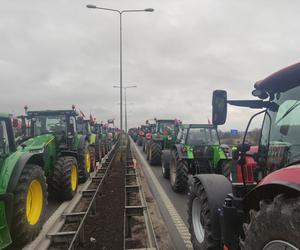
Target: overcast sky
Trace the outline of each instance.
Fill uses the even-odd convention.
[[[230,99],[250,98],[254,83],[281,68],[299,61],[300,49],[299,17],[300,1],[296,0],[155,0],[105,0],[101,1],[71,0],[53,0],[49,1],[33,0],[1,0],[0,17],[0,57],[1,111],[18,114],[22,113],[24,104],[28,105],[30,110],[45,109],[65,109],[74,104],[88,115],[91,111],[98,121],[114,117],[119,123],[119,91],[111,86],[119,84],[119,19],[116,13],[85,8],[86,4],[96,4],[103,7],[126,9],[143,9],[149,7],[154,8],[156,12],[127,13],[123,20],[124,40],[123,44],[124,56],[124,84],[137,85],[138,88],[128,90],[128,112],[129,126],[136,126],[151,118],[178,118],[185,122],[206,122],[211,116],[211,98],[213,89],[226,89]],[[227,124],[220,129],[236,128],[243,129],[251,113],[248,109],[229,107]]]

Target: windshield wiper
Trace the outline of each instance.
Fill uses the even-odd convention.
[[[290,113],[297,107],[300,105],[300,101],[299,100],[295,102],[283,115],[276,123],[277,124],[281,121]]]

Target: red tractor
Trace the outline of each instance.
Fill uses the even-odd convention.
[[[242,183],[232,183],[223,175],[207,174],[193,176],[193,183],[189,194],[188,211],[189,228],[194,249],[256,249],[270,250],[285,249],[300,249],[300,63],[282,69],[254,85],[253,96],[258,97],[258,100],[247,100],[235,101],[227,100],[227,91],[217,90],[213,92],[213,124],[218,125],[225,124],[227,113],[227,104],[258,109],[263,109],[250,118],[245,134],[243,142],[233,155],[233,159],[241,168],[237,171],[242,177]],[[249,155],[250,146],[244,142],[253,118],[261,114],[265,116],[262,126],[260,142],[256,151]],[[245,169],[252,167],[248,178]],[[245,164],[246,160],[253,160],[253,164]]]

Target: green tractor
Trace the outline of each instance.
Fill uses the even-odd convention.
[[[78,133],[76,119],[78,116],[77,110],[73,109],[71,110],[56,110],[34,111],[28,111],[27,116],[30,122],[30,133],[32,138],[25,141],[21,144],[22,148],[30,150],[32,148],[43,155],[44,161],[44,168],[49,184],[49,189],[55,193],[55,197],[60,198],[63,200],[72,198],[77,188],[77,182],[75,190],[70,190],[65,187],[66,183],[64,182],[69,182],[71,177],[75,180],[77,177],[79,181],[84,182],[89,178],[93,166],[91,160],[91,155],[88,136]],[[70,162],[72,162],[71,172],[66,170],[67,166],[71,164]]]
[[[106,134],[104,134],[103,124],[96,123],[91,125],[91,129],[92,133],[96,134],[96,148],[98,148],[98,154],[96,151],[96,160],[101,161],[101,159],[105,156],[106,152],[106,148],[105,144],[106,138]]]
[[[47,189],[46,178],[44,168],[44,158],[41,150],[37,148],[38,143],[29,148],[24,146],[17,149],[15,143],[12,122],[9,116],[0,112],[0,249],[4,249],[13,241],[18,249],[26,243],[34,239],[40,231],[45,221],[47,200]]]
[[[92,126],[95,124],[89,120],[85,119],[81,116],[77,118],[77,130],[79,134],[87,136],[89,144],[90,153],[91,159],[91,171],[94,171],[96,165],[96,161],[97,161],[101,160],[100,143],[98,134],[93,132]]]
[[[161,120],[155,120],[156,122],[156,126],[150,140],[148,140],[148,142],[146,146],[145,146],[147,158],[149,161],[151,165],[160,165],[162,161],[162,154],[163,150],[169,149],[174,145],[176,138],[179,126],[179,122],[176,120],[165,120],[159,119]]]
[[[165,151],[163,156],[162,173],[165,178],[170,178],[170,182],[172,189],[176,192],[183,192],[187,189],[189,181],[189,177],[198,174],[216,173],[221,174],[230,179],[231,167],[231,158],[228,158],[223,148],[221,147],[216,127],[209,124],[189,124],[187,125],[182,125],[176,140],[176,144],[172,147],[171,151]]]

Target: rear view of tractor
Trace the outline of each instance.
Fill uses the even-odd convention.
[[[39,151],[34,149],[28,151],[21,148],[17,150],[15,142],[12,123],[10,118],[7,114],[0,113],[0,250],[14,242],[14,249],[20,249],[22,245],[34,239],[40,231],[45,221],[47,200],[47,190],[46,177],[43,168],[43,158]]]
[[[230,178],[230,173],[231,163],[230,165],[231,158],[227,158],[224,150],[220,145],[218,134],[215,126],[207,124],[189,124],[185,125],[182,125],[180,129],[176,140],[176,144],[173,146],[169,156],[166,155],[167,152],[164,153],[164,158],[162,166],[162,172],[164,177],[166,178],[170,177],[171,188],[176,192],[183,192],[187,189],[189,176],[200,174],[215,173],[224,175],[226,178]]]
[[[300,249],[300,150],[299,146],[300,136],[300,63],[282,69],[254,85],[253,95],[260,100],[243,100],[239,101],[227,100],[227,92],[220,90],[213,91],[213,124],[218,125],[225,124],[228,104],[262,110],[252,116],[247,126],[243,142],[233,154],[233,159],[241,168],[242,182],[232,183],[224,176],[215,174],[197,175],[193,177],[193,184],[189,195],[188,210],[188,220],[192,243],[195,249],[262,249],[266,250],[277,249]],[[255,117],[264,115],[259,145],[257,150],[251,155],[256,164],[254,171],[254,182],[248,182],[244,172],[247,168],[246,157],[252,157],[247,153],[251,147],[244,142],[250,125]]]
[[[162,156],[163,150],[169,150],[174,145],[178,131],[180,123],[179,121],[172,119],[174,120],[166,120],[158,119],[160,120],[156,120],[156,126],[151,138],[146,148],[146,152],[147,158],[149,161],[151,165],[160,165],[162,161]]]

